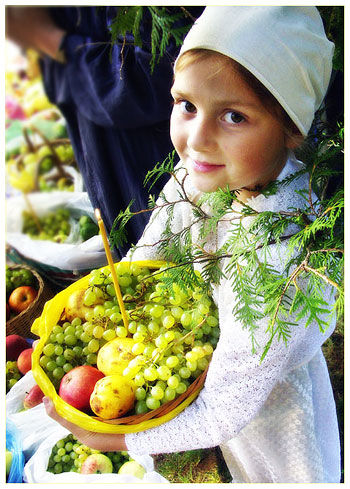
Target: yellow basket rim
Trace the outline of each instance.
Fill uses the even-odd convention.
[[[42,314],[33,322],[32,331],[35,335],[39,336],[39,340],[32,354],[32,372],[35,380],[45,395],[51,398],[59,415],[86,430],[102,433],[109,433],[122,434],[140,432],[160,425],[174,418],[190,404],[198,395],[203,385],[206,375],[206,371],[197,380],[198,385],[194,391],[173,409],[161,416],[146,420],[136,424],[113,424],[108,420],[104,421],[78,410],[61,399],[52,383],[40,365],[39,360],[44,346],[54,324],[58,323],[66,303],[67,295],[87,285],[90,277],[90,273],[75,282],[57,294],[45,304]],[[140,260],[136,261],[128,261],[116,262],[114,265],[121,263],[135,264],[139,266],[154,269],[160,268],[164,265],[170,263],[160,260]],[[100,270],[109,268],[108,264],[98,269]],[[57,320],[52,319],[53,314]],[[56,312],[60,310],[60,315]]]

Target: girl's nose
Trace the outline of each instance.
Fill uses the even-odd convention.
[[[213,148],[215,144],[215,134],[212,122],[209,119],[197,117],[192,122],[188,136],[187,145],[197,152],[206,151]]]

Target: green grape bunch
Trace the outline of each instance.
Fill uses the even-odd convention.
[[[40,217],[35,216],[30,212],[25,210],[22,214],[23,221],[22,232],[28,235],[33,239],[49,240],[59,243],[64,243],[67,239],[71,231],[71,225],[70,221],[73,217],[69,209],[65,208],[58,208],[57,210],[48,213],[44,216]],[[84,242],[99,233],[98,225],[87,215],[82,215],[78,221],[79,236]]]
[[[24,210],[22,214],[23,221],[22,228],[22,232],[28,235],[33,239],[48,240],[58,242],[64,242],[67,238],[71,230],[71,226],[69,222],[70,212],[68,209],[60,208],[56,210],[48,213],[44,216],[36,219],[31,212]]]
[[[12,268],[7,265],[6,266],[5,278],[6,280],[6,300],[14,289],[21,286],[37,286],[37,280],[31,270],[27,268]]]
[[[203,285],[190,288],[167,283],[167,265],[153,272],[147,267],[134,263],[120,262],[115,267],[128,321],[127,326],[123,321],[111,274],[108,267],[91,271],[88,286],[84,291],[83,302],[86,307],[85,318],[75,317],[69,321],[64,319],[54,326],[43,348],[39,363],[57,390],[62,377],[74,367],[82,365],[97,366],[98,352],[105,344],[115,339],[132,338],[134,343],[131,351],[133,356],[122,374],[135,384],[135,402],[134,411],[127,414],[142,414],[155,409],[185,393],[192,382],[206,370],[220,335],[217,307]]]
[[[13,386],[21,379],[22,375],[18,368],[17,363],[16,361],[7,361],[6,364],[6,393],[8,393]]]
[[[133,460],[126,451],[116,452],[101,452],[98,450],[92,449],[81,443],[71,434],[55,443],[51,451],[48,462],[47,471],[56,474],[64,472],[75,472],[80,473],[82,465],[89,455],[97,453],[101,453],[107,456],[111,460],[113,467],[113,473],[117,473],[122,465],[126,462]]]

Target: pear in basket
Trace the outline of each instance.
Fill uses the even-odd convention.
[[[132,352],[132,349],[136,342],[131,338],[119,338],[119,337],[110,341],[104,345],[100,349],[97,356],[97,368],[106,375],[121,374],[135,356]]]
[[[135,400],[135,385],[133,381],[121,375],[115,374],[103,378],[96,382],[93,392],[90,397],[90,406],[93,412],[98,416],[104,419],[114,419],[124,415],[126,413],[133,408]]]
[[[65,315],[67,320],[71,322],[74,318],[78,317],[85,320],[86,313],[93,311],[93,307],[86,306],[84,303],[84,297],[87,289],[78,289],[71,293],[68,298],[65,308]],[[94,306],[98,303],[96,302]]]

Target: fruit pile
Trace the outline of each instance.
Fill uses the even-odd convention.
[[[33,273],[27,268],[12,268],[6,265],[6,320],[9,320],[28,308],[30,304],[34,301],[37,296],[38,290],[38,283]]]
[[[40,218],[27,211],[23,211],[22,216],[23,219],[22,232],[28,235],[33,239],[48,240],[59,243],[65,242],[71,230],[70,220],[71,216],[69,209],[63,208],[59,208],[53,212],[49,212],[44,216]],[[99,229],[96,223],[87,215],[82,215],[79,220],[79,234],[83,241],[84,241],[99,233]]]
[[[10,390],[25,374],[31,370],[32,364],[32,355],[33,349],[26,339],[19,335],[14,334],[6,336],[6,392],[7,394]],[[23,402],[23,409],[29,409],[41,403],[44,395],[39,386],[36,383],[25,395]]]
[[[26,56],[27,67],[22,66],[19,72],[15,71],[6,71],[5,75],[6,95],[5,105],[6,123],[5,143],[6,154],[6,172],[10,185],[14,188],[23,192],[59,190],[74,191],[74,179],[68,168],[73,167],[77,172],[77,166],[71,144],[67,134],[66,125],[61,113],[48,99],[45,93],[39,69],[33,69],[33,66],[38,66],[38,61],[28,61],[34,56]]]
[[[96,415],[104,419],[112,419],[125,415],[142,414],[152,410],[186,392],[190,384],[206,370],[219,337],[218,314],[217,309],[209,295],[201,288],[183,288],[174,284],[170,290],[164,285],[167,274],[165,266],[152,274],[149,268],[121,261],[115,266],[129,324],[124,324],[110,272],[108,267],[91,271],[88,288],[75,290],[69,297],[61,321],[53,326],[40,357],[39,364],[51,381],[62,399],[84,412]]]
[[[73,176],[64,169],[68,166],[76,166],[73,150],[69,140],[63,139],[55,139],[46,143],[42,143],[37,145],[31,144],[29,145],[25,144],[20,147],[17,154],[12,155],[6,162],[6,169],[9,181],[12,187],[25,192],[58,190],[65,191],[74,191]],[[51,172],[55,168],[57,172]]]
[[[7,265],[6,268],[6,294],[7,298],[15,288],[25,285],[28,286],[34,286],[36,283],[36,279],[33,273],[27,268],[12,268]]]
[[[127,452],[101,452],[97,450],[91,449],[87,446],[82,444],[71,434],[57,442],[53,447],[49,458],[47,470],[52,473],[57,474],[64,472],[76,472],[84,474],[119,473],[132,473],[130,470],[133,466],[133,475],[142,478],[145,472],[144,468],[130,457]]]
[[[31,354],[33,350],[27,340],[22,336],[13,334],[6,336],[6,393],[14,386],[21,377],[31,369]]]
[[[33,57],[31,54],[30,59],[31,66],[24,66],[24,62],[28,63],[29,57],[27,56],[16,70],[6,68],[5,77],[6,98],[5,111],[6,119],[24,119],[29,118],[38,113],[48,110],[54,110],[55,106],[50,102],[44,90],[40,72],[40,68],[33,69]]]
[[[11,388],[18,382],[22,376],[22,375],[18,368],[17,361],[6,361],[6,393],[8,393]]]

